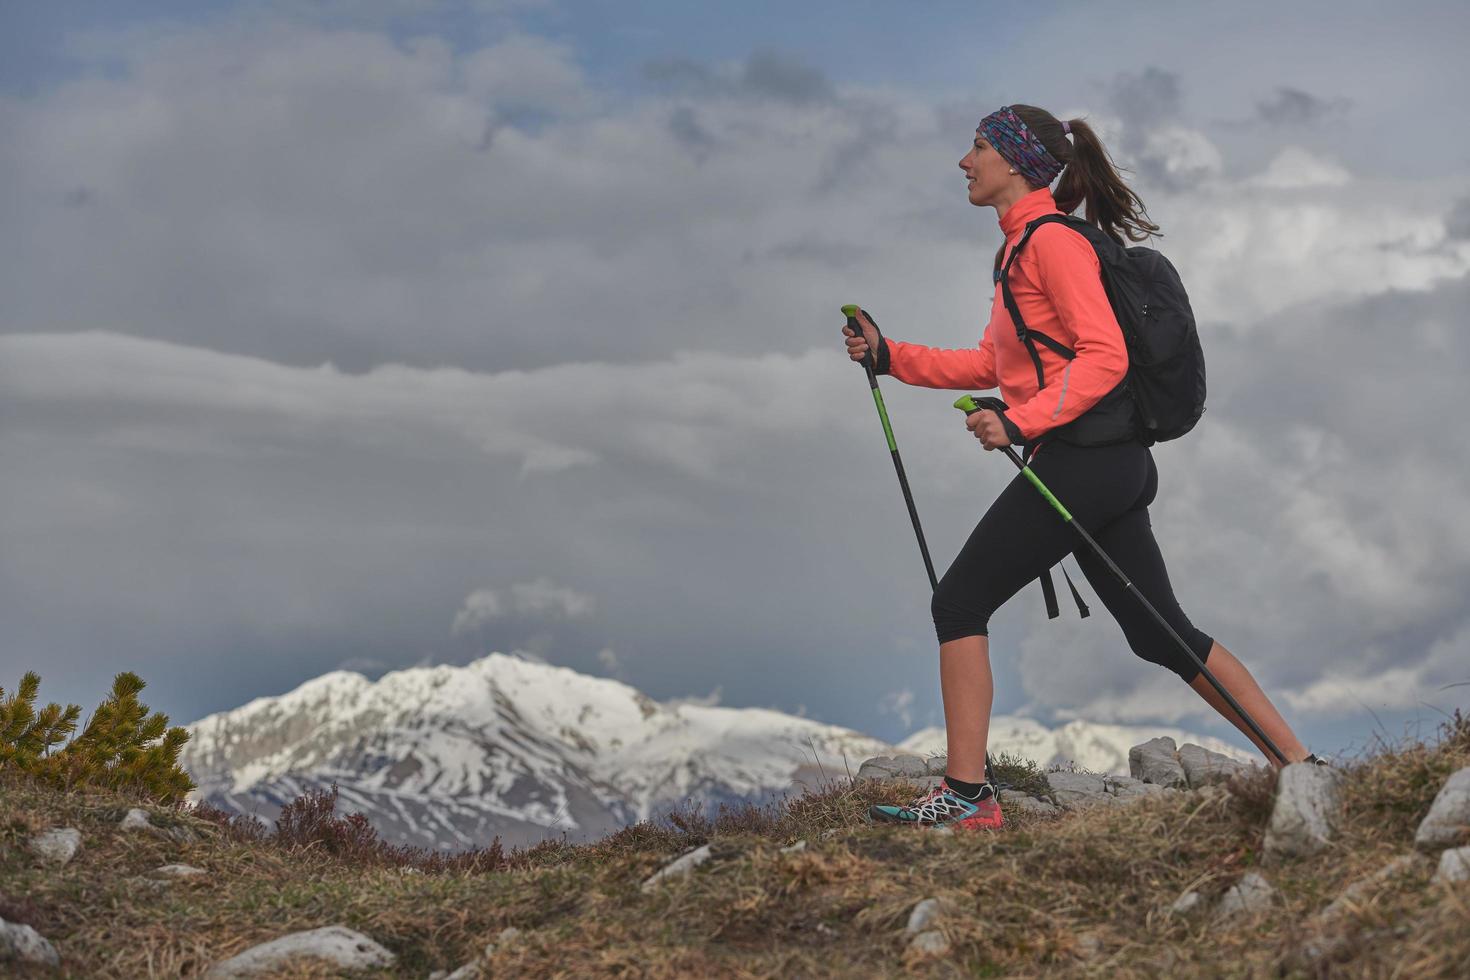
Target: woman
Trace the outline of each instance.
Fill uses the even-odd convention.
[[[912,385],[968,391],[998,387],[1007,410],[973,412],[965,423],[986,450],[1029,443],[1032,468],[1291,762],[1313,760],[1243,665],[1229,651],[1190,623],[1175,598],[1146,511],[1158,488],[1152,453],[1133,435],[1132,402],[1120,387],[1129,366],[1123,336],[1102,284],[1100,261],[1088,240],[1059,222],[1040,226],[1009,269],[1008,283],[1024,323],[1076,352],[1072,360],[1038,344],[1046,386],[1040,387],[1031,354],[1018,338],[997,278],[990,319],[977,349],[940,349],[886,339],[867,316],[859,315],[862,337],[845,328],[849,355],[857,362],[874,350],[877,370]],[[1075,533],[1019,473],[986,512],[933,594],[932,612],[940,647],[940,667],[948,746],[946,774],[941,784],[907,807],[873,807],[874,821],[971,829],[1001,826],[1001,812],[984,767],[993,691],[988,642],[988,618],[1003,602],[1074,550]],[[1122,245],[1120,232],[1137,242],[1159,231],[1121,178],[1094,131],[1082,119],[1062,123],[1040,108],[1012,104],[985,117],[961,166],[972,205],[994,207],[1005,239],[995,258],[996,277],[1029,222],[1047,213],[1072,213],[1085,202],[1087,219]],[[1135,655],[1173,671],[1263,750],[1267,749],[1090,549],[1080,547],[1073,556],[1103,604],[1118,621]],[[1048,187],[1061,174],[1055,198]]]

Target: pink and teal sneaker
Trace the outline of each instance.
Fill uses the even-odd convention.
[[[937,786],[907,806],[878,805],[870,807],[868,813],[869,823],[910,825],[920,827],[948,827],[958,830],[998,829],[1003,825],[1003,818],[992,783],[984,783],[976,800],[967,800],[951,789],[943,779]]]

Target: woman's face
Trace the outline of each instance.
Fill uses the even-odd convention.
[[[958,165],[964,171],[968,184],[968,198],[972,204],[978,206],[990,204],[996,195],[1009,184],[1012,179],[1010,164],[994,149],[987,138],[977,131],[970,150]]]

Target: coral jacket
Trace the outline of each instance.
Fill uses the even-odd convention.
[[[888,339],[891,375],[908,384],[941,389],[983,390],[999,386],[1002,398],[1010,407],[1006,414],[1028,441],[1083,414],[1122,381],[1128,370],[1128,356],[1122,332],[1102,284],[1100,262],[1092,245],[1080,234],[1055,222],[1039,227],[1008,273],[1011,291],[1028,328],[1042,332],[1077,354],[1070,362],[1038,342],[1047,387],[1038,391],[1035,369],[1026,346],[1019,339],[997,282],[994,289],[989,320],[977,348],[943,349]],[[1022,196],[1000,219],[1008,259],[1027,223],[1044,214],[1059,213],[1049,187]]]

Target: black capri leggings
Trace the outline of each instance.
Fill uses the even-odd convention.
[[[1102,602],[1120,625],[1133,652],[1142,659],[1164,666],[1190,683],[1200,671],[1180,649],[1028,480],[1018,472],[985,514],[937,586],[931,607],[939,642],[988,633],[988,620],[996,608],[1070,553]],[[1146,509],[1157,493],[1158,475],[1150,450],[1137,441],[1099,447],[1079,447],[1054,440],[1035,452],[1030,467],[1203,662],[1214,644],[1212,638],[1193,626],[1175,599]]]

